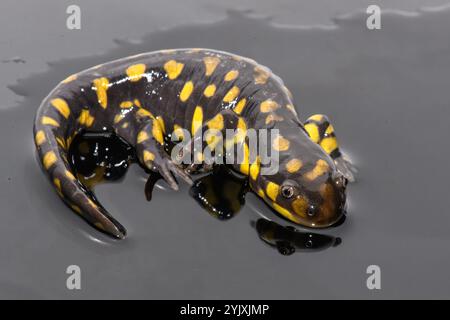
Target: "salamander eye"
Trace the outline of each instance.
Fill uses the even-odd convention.
[[[282,196],[287,199],[291,198],[294,194],[294,187],[292,186],[282,186],[281,191]]]
[[[307,215],[311,217],[312,217],[316,214],[317,208],[315,205],[309,205],[307,211]]]

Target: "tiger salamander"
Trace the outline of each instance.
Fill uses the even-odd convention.
[[[261,175],[262,164],[259,158],[229,165],[231,169],[246,176],[251,190],[260,197],[279,214],[293,222],[308,227],[327,227],[338,221],[345,211],[347,181],[353,179],[351,167],[340,151],[333,127],[326,116],[317,114],[302,122],[297,115],[292,96],[281,80],[267,68],[250,59],[224,52],[206,49],[178,49],[145,53],[106,63],[70,76],[64,80],[44,99],[37,112],[34,124],[34,139],[41,165],[61,198],[69,207],[96,228],[116,238],[125,238],[126,229],[108,213],[96,198],[90,187],[79,178],[68,158],[69,149],[75,136],[81,132],[112,132],[134,147],[139,164],[152,172],[158,172],[173,190],[178,188],[176,177],[192,184],[191,175],[209,166],[202,167],[201,152],[195,156],[200,162],[200,166],[186,166],[173,161],[168,148],[174,137],[182,141],[187,130],[194,135],[198,131],[213,128],[218,130],[239,129],[241,133],[251,129],[278,129],[278,134],[271,145],[279,154],[279,170],[273,175]],[[242,148],[244,157],[248,156],[247,138],[233,140],[237,148]],[[204,143],[206,148],[211,141],[206,139]]]

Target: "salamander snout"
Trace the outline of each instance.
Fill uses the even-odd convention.
[[[330,172],[319,181],[315,181],[314,185],[301,179],[297,180],[288,179],[283,182],[280,187],[280,194],[278,198],[279,206],[275,205],[274,209],[278,211],[288,219],[298,224],[309,227],[318,228],[328,227],[339,221],[345,213],[346,205],[346,191],[347,179],[339,173]],[[278,210],[281,207],[287,210]]]

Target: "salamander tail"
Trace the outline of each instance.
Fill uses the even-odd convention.
[[[126,229],[110,215],[97,200],[92,191],[82,184],[75,176],[67,159],[67,143],[63,138],[58,136],[58,129],[47,126],[43,126],[39,123],[34,127],[35,142],[41,166],[46,173],[58,194],[69,207],[86,221],[97,229],[117,239],[123,239],[126,235]]]

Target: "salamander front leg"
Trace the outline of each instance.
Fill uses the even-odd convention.
[[[164,128],[150,112],[141,107],[139,102],[136,100],[132,102],[127,101],[121,104],[121,110],[115,118],[114,123],[114,132],[136,148],[136,157],[140,165],[150,173],[145,189],[146,198],[150,201],[153,187],[160,178],[164,179],[173,190],[178,190],[178,184],[175,177],[183,178],[190,186],[193,183],[188,174],[174,163],[165,149]]]
[[[190,185],[193,183],[190,177],[182,168],[178,167],[163,148],[164,143],[162,130],[157,121],[155,120],[150,120],[142,126],[137,134],[136,141],[136,149],[138,160],[143,167],[153,172],[149,179],[151,179],[151,185],[153,186],[157,179],[153,173],[159,174],[168,184],[173,190],[178,190],[178,185],[176,177],[180,178]],[[148,187],[146,192],[147,198],[149,198]]]
[[[353,182],[355,181],[356,168],[352,164],[348,158],[340,151],[338,141],[336,137],[334,129],[327,116],[321,114],[317,114],[308,118],[304,124],[304,127],[311,139],[322,147],[325,151],[334,160],[336,167],[344,176],[348,181]]]

